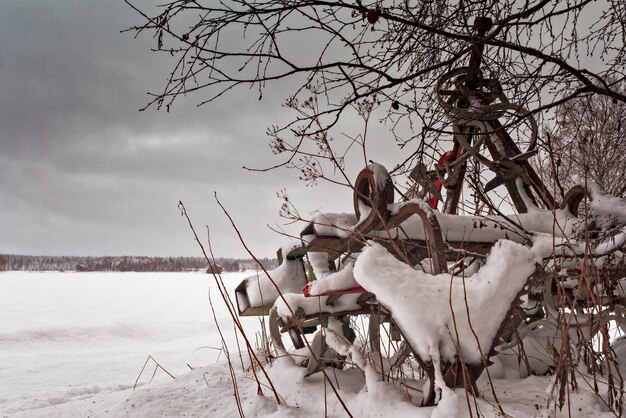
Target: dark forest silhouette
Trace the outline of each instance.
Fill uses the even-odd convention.
[[[108,271],[131,272],[175,272],[205,270],[209,268],[205,259],[201,257],[158,257],[136,256],[112,256],[90,257],[66,256],[43,256],[0,254],[0,271]],[[220,266],[222,272],[235,272],[257,268],[256,263],[249,259],[223,258],[216,258],[215,263]],[[276,260],[265,258],[259,260],[265,268],[272,268],[276,266]]]

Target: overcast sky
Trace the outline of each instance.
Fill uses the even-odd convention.
[[[171,113],[155,110],[137,111],[148,102],[147,92],[160,89],[172,63],[148,51],[155,43],[148,37],[136,39],[130,34],[120,34],[120,30],[141,22],[141,18],[121,1],[54,0],[3,1],[0,17],[0,173],[0,253],[55,255],[201,255],[176,205],[182,199],[202,237],[206,236],[204,224],[210,226],[215,256],[248,256],[212,196],[215,191],[233,216],[251,248],[260,256],[272,256],[284,240],[266,227],[282,223],[276,193],[285,187],[303,212],[351,210],[351,194],[330,199],[324,188],[309,188],[297,180],[297,173],[283,170],[262,174],[243,171],[242,166],[268,166],[279,161],[267,147],[266,127],[286,117],[280,105],[286,91],[268,92],[260,103],[257,93],[241,89],[218,103],[196,108],[200,98],[179,100]],[[292,233],[302,227],[291,227]]]
[[[269,85],[260,102],[257,91],[240,87],[214,103],[197,108],[207,95],[193,95],[178,100],[170,113],[152,108],[139,112],[150,100],[149,92],[161,91],[174,62],[165,55],[150,52],[157,42],[148,35],[134,39],[133,34],[119,32],[142,22],[142,17],[121,0],[1,0],[0,37],[2,44],[0,51],[0,253],[48,255],[135,255],[172,256],[201,254],[176,204],[182,199],[202,239],[206,237],[205,225],[209,226],[216,257],[248,257],[229,222],[213,197],[216,192],[237,224],[247,244],[258,256],[273,256],[286,239],[268,228],[268,224],[278,229],[287,222],[279,217],[280,200],[275,195],[285,188],[303,218],[315,212],[352,212],[352,192],[330,186],[307,187],[293,170],[280,169],[266,173],[243,171],[242,166],[265,168],[277,164],[285,157],[272,155],[265,132],[269,126],[292,120],[295,115],[281,106],[296,84],[290,81]],[[411,148],[399,151],[385,126],[368,127],[368,156],[390,168],[412,152]],[[306,59],[315,47],[310,38],[299,39],[290,35],[282,52]],[[334,135],[359,133],[358,123],[348,116]],[[133,0],[136,5],[154,16],[158,0]],[[364,163],[347,164],[353,179]],[[305,225],[288,225],[286,231],[296,236]]]

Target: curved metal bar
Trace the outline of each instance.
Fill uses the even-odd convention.
[[[491,111],[496,113],[501,112],[511,111],[518,116],[520,120],[526,120],[530,124],[531,132],[530,142],[526,150],[519,150],[523,153],[527,153],[535,149],[537,141],[538,131],[538,126],[535,119],[526,108],[518,105],[507,103],[501,103],[485,106]],[[482,119],[487,121],[500,119],[498,118]]]
[[[355,182],[353,200],[355,214],[360,221],[357,225],[356,232],[360,234],[366,234],[371,231],[383,227],[387,222],[390,216],[387,206],[394,202],[394,190],[392,182],[389,180],[383,185],[376,184],[376,179],[373,170],[369,167],[365,167],[359,174]],[[361,204],[370,208],[370,212],[364,220],[361,220]]]
[[[588,191],[584,187],[580,185],[576,185],[571,188],[566,194],[562,203],[561,208],[567,208],[572,216],[577,216],[580,204],[586,196],[589,200],[591,197]]]
[[[426,236],[430,257],[432,261],[431,266],[432,270],[431,273],[434,274],[448,273],[446,250],[440,225],[434,213],[425,203],[411,202],[403,205],[395,215],[390,218],[390,226],[397,226],[413,215],[418,215],[422,222]]]
[[[268,323],[271,338],[278,355],[282,357],[287,355],[287,351],[284,346],[281,335],[278,320],[279,318],[276,305],[270,309]]]
[[[531,132],[530,142],[526,150],[521,150],[522,154],[533,150],[536,146],[538,131],[538,126],[536,121],[529,111],[523,107],[509,102],[499,85],[494,90],[491,101],[499,99],[500,103],[481,103],[476,91],[469,90],[462,85],[458,83],[457,90],[450,92],[451,97],[446,100],[442,97],[442,86],[456,77],[461,78],[469,75],[469,68],[461,67],[444,74],[438,81],[436,87],[436,97],[439,104],[448,115],[455,128],[455,139],[469,152],[484,164],[492,168],[488,159],[478,153],[478,149],[482,142],[482,140],[472,145],[461,139],[456,138],[459,131],[458,125],[476,126],[482,134],[489,135],[493,130],[487,122],[497,120],[508,111],[518,116],[520,120],[526,120],[530,126]],[[467,107],[456,106],[454,102],[461,98],[467,100]]]
[[[451,113],[457,107],[449,103],[450,99],[446,100],[442,97],[442,88],[444,84],[452,79],[461,75],[462,74],[468,74],[468,67],[459,67],[447,73],[440,77],[435,87],[435,92],[438,103],[443,108],[446,113]]]
[[[466,150],[470,152],[484,164],[490,167],[490,161],[478,153],[478,148],[482,143],[482,141],[470,146],[467,142],[458,139],[456,134],[458,126],[463,124],[477,127],[483,135],[488,135],[496,131],[489,123],[489,121],[497,120],[505,112],[509,110],[519,116],[520,120],[524,119],[529,123],[531,130],[530,142],[525,150],[520,149],[520,152],[524,154],[530,152],[536,148],[538,132],[538,126],[536,121],[532,115],[524,108],[517,105],[505,103],[481,106],[479,112],[470,108],[458,110],[454,123],[455,131],[455,139],[460,142]],[[490,112],[483,113],[487,110]]]
[[[457,158],[457,161],[464,161],[472,156],[476,158],[480,163],[493,170],[495,170],[495,166],[492,161],[479,153],[478,150],[484,141],[485,135],[482,133],[487,130],[484,122],[477,120],[463,122],[467,126],[472,126],[478,128],[482,134],[474,135],[478,137],[477,141],[473,144],[468,143],[465,139],[464,134],[459,124],[453,124],[454,140],[458,142],[463,148],[465,152]]]
[[[449,82],[455,77],[458,79],[469,76],[469,71],[468,67],[460,67],[450,71],[439,78],[435,88],[436,99],[445,112],[449,114],[454,114],[461,109],[453,104],[454,100],[463,97],[469,99],[463,94],[468,91],[465,89],[456,90],[448,93],[452,93],[447,100],[443,98],[443,94],[447,91],[443,87],[445,83]],[[503,104],[509,103],[508,99],[497,82],[494,80],[489,80],[496,83],[496,86],[491,93],[491,101],[498,99]]]

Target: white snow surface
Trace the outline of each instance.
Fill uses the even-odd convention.
[[[594,216],[605,217],[614,217],[622,222],[626,222],[626,203],[624,199],[608,194],[602,192],[597,185],[592,184],[588,187],[591,195],[590,208]]]
[[[507,239],[518,242],[524,242],[526,238],[523,232],[515,224],[519,225],[527,231],[534,233],[554,234],[557,238],[570,235],[576,230],[576,226],[579,222],[565,210],[550,211],[531,208],[528,213],[503,216],[494,216],[489,218],[478,216],[461,216],[445,214],[437,211],[432,211],[441,228],[443,238],[448,241],[492,242],[498,239]],[[402,238],[425,239],[426,235],[420,216],[414,215],[404,222],[400,231],[392,231]],[[391,210],[396,211],[402,206],[393,206]]]
[[[281,293],[302,293],[302,288],[307,282],[306,275],[301,260],[289,260],[286,255],[295,247],[300,246],[300,243],[291,243],[282,247],[283,261],[281,265],[275,269],[267,273],[260,271],[246,278],[246,291],[250,306],[260,306],[272,304],[279,296],[279,288]]]
[[[344,295],[331,304],[327,304],[328,296],[307,297],[302,294],[286,293],[283,297],[276,300],[274,306],[276,306],[279,316],[287,318],[292,316],[298,308],[303,308],[305,315],[310,315],[322,312],[334,313],[355,310],[361,307],[356,303],[360,295],[357,293]]]
[[[390,179],[387,169],[383,165],[376,163],[371,163],[366,166],[374,175],[374,181],[379,190],[384,190],[388,183],[389,183]]]
[[[354,262],[348,262],[344,267],[337,272],[333,272],[326,275],[321,279],[317,276],[319,280],[312,281],[308,292],[312,295],[317,295],[328,291],[349,289],[358,285],[353,275],[353,271]]]
[[[349,213],[321,213],[312,218],[312,222],[314,225],[315,231],[317,235],[326,236],[335,236],[345,238],[354,230],[354,227],[357,223],[356,215]]]
[[[230,373],[225,357],[209,347],[220,347],[220,340],[207,298],[210,289],[217,318],[229,348],[244,416],[264,418],[291,417],[308,418],[348,416],[319,373],[304,379],[304,370],[283,359],[266,369],[282,401],[279,406],[262,376],[263,394],[258,395],[253,373],[243,371],[227,308],[220,299],[212,275],[193,273],[51,273],[1,272],[0,280],[0,416],[5,417],[235,417],[239,416]],[[358,368],[329,372],[341,397],[354,417],[467,417],[467,403],[463,390],[446,393],[438,407],[419,408],[416,392],[401,385],[380,381],[369,368],[366,378]],[[611,417],[596,397],[583,389],[571,395],[569,404],[560,411],[550,404],[546,392],[553,378],[536,376],[520,379],[513,373],[506,373],[507,379],[493,379],[494,389],[505,413],[513,417],[559,417],[598,418]],[[481,417],[493,418],[501,416],[484,373],[479,382],[480,397],[471,407],[480,409]],[[175,381],[160,370],[149,384],[154,364],[147,367],[134,392],[132,386],[149,354],[175,376]],[[223,274],[230,295],[246,274]],[[241,318],[250,337],[260,328],[257,318]],[[244,368],[250,362],[244,354]]]
[[[333,273],[330,269],[328,253],[322,252],[311,252],[307,254],[307,258],[312,268],[314,273],[317,280],[323,279]]]
[[[150,354],[165,368],[176,376],[182,376],[190,371],[188,364],[195,367],[215,362],[219,355],[220,340],[208,301],[209,290],[228,342],[236,346],[230,317],[215,285],[213,276],[203,273],[148,273],[0,272],[0,416],[53,416],[50,410],[68,403],[81,410],[76,416],[88,416],[87,408],[95,408],[103,416],[108,409],[110,417],[116,405],[92,405],[90,400],[117,399],[129,395],[145,361]],[[237,273],[223,276],[232,296],[232,290],[246,274]],[[142,388],[150,380],[154,367],[152,362],[138,381]],[[251,335],[259,328],[257,318],[246,318],[242,321],[249,327]],[[168,382],[172,379],[160,370],[153,382]]]
[[[402,207],[408,204],[418,204],[427,212],[429,219],[435,218],[440,225],[443,238],[448,241],[454,241],[493,242],[499,239],[507,239],[522,243],[528,239],[528,233],[562,240],[577,233],[581,225],[580,221],[565,209],[552,211],[537,208],[528,204],[528,213],[486,217],[469,215],[463,216],[451,215],[432,210],[427,203],[418,199],[414,199],[407,202],[389,204],[388,208],[392,214],[396,214]],[[317,215],[312,221],[316,235],[321,236],[333,236],[345,238],[354,230],[355,226],[369,216],[371,208],[359,200],[361,216],[357,223],[356,215],[344,213],[326,213]],[[407,238],[425,240],[426,235],[421,218],[417,215],[413,215],[401,224],[401,228],[395,227],[387,231],[370,231],[369,236],[376,237]],[[592,202],[592,209],[602,215],[602,202],[609,200],[613,197],[598,194],[593,197],[598,196],[599,202]],[[312,241],[316,236],[303,236],[304,241]],[[623,219],[626,219],[626,207],[625,209]],[[618,205],[611,200],[611,204]],[[620,209],[615,212],[621,214]]]
[[[496,243],[482,268],[470,277],[453,277],[449,274],[431,275],[414,269],[394,257],[381,245],[372,242],[355,262],[354,275],[358,283],[376,295],[378,301],[388,309],[415,351],[425,360],[430,359],[431,350],[439,348],[443,360],[453,361],[459,344],[464,360],[475,364],[481,362],[481,352],[487,355],[493,339],[513,300],[535,269],[535,260],[528,248],[510,241],[503,240]]]

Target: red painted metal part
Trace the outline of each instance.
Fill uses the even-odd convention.
[[[311,282],[306,284],[303,288],[303,293],[305,297],[311,297],[326,296],[339,295],[355,293],[361,293],[366,292],[364,288],[360,286],[356,286],[351,288],[346,289],[329,291],[316,294],[311,294],[310,291],[313,283]]]
[[[460,145],[455,141],[454,146],[452,151],[448,151],[441,155],[438,161],[437,166],[438,169],[444,168],[446,163],[451,163],[457,158],[459,151]],[[437,209],[438,201],[437,197],[433,196],[430,200],[430,207],[435,210]],[[441,193],[442,188],[442,184],[438,178],[434,184],[435,189]]]

